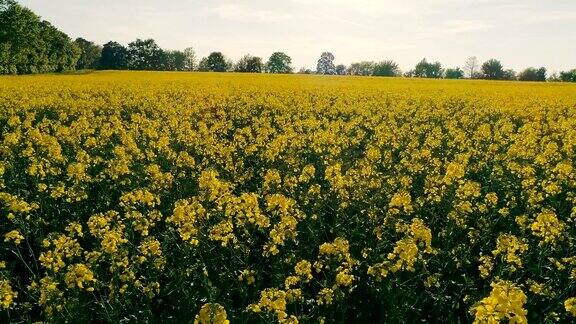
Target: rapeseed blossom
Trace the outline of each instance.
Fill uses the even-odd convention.
[[[363,78],[177,73],[98,72],[79,76],[52,75],[0,78],[0,251],[0,318],[15,322],[54,322],[101,321],[228,323],[233,322],[416,322],[430,319],[440,322],[569,322],[576,313],[573,286],[576,279],[576,175],[574,171],[576,139],[576,87],[572,85]]]

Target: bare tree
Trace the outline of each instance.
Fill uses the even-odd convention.
[[[471,56],[473,57],[468,58],[465,64],[464,70],[465,70],[467,76],[471,79],[475,77],[475,74],[478,68],[478,61],[476,56]]]
[[[195,50],[191,47],[187,47],[184,51],[185,58],[184,69],[188,71],[191,71],[196,70],[197,66],[196,58],[196,54]]]

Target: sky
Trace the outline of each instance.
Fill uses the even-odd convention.
[[[113,40],[125,44],[137,38],[153,38],[164,49],[183,49],[190,46],[194,47],[199,57],[207,56],[211,51],[220,51],[235,61],[247,53],[267,59],[273,51],[283,51],[292,57],[294,69],[305,67],[314,69],[322,51],[332,51],[336,62],[345,64],[365,60],[395,60],[405,72],[423,58],[441,62],[444,67],[463,67],[467,57],[476,56],[480,62],[493,58],[500,59],[505,68],[521,69],[532,66],[545,66],[551,72],[576,68],[576,0],[275,0],[73,0],[18,0],[21,4],[31,9],[73,38],[82,37],[100,44]]]

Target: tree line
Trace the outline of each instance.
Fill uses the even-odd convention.
[[[538,81],[576,82],[576,69],[569,71],[561,72],[558,74],[547,75],[547,70],[543,67],[529,67],[518,73],[512,69],[505,69],[500,61],[493,59],[488,60],[480,64],[475,56],[470,58],[465,62],[463,69],[459,67],[451,68],[443,68],[441,62],[428,62],[426,58],[417,63],[413,69],[405,72],[401,71],[398,64],[391,60],[387,60],[379,62],[367,61],[352,63],[347,67],[341,64],[337,65],[334,64],[334,54],[327,52],[323,53],[318,61],[316,71],[302,69],[300,73],[313,73],[329,75],[350,75],[373,76],[432,78],[459,79],[467,78],[472,79],[503,80]]]
[[[260,73],[294,73],[290,56],[283,52],[275,52],[265,61],[260,57],[247,54],[235,63],[220,52],[212,52],[208,56],[198,60],[194,50],[191,46],[183,50],[167,50],[160,48],[154,39],[137,39],[125,46],[113,40],[101,46],[80,37],[73,41],[66,35],[28,9],[11,0],[0,0],[0,74],[28,74],[91,69],[124,70],[189,71],[237,72]],[[355,62],[349,65],[335,64],[335,56],[329,52],[323,52],[317,62],[316,70],[302,68],[296,73],[330,75],[345,75],[434,78],[459,79],[468,78],[473,79],[576,82],[576,69],[549,75],[544,67],[530,67],[518,73],[511,69],[505,69],[500,61],[492,59],[480,64],[476,57],[469,58],[462,67],[444,68],[440,62],[429,62],[426,58],[421,61],[411,70],[402,72],[396,62],[388,60],[378,62],[368,61]]]
[[[21,6],[10,0],[0,0],[0,74],[20,74],[58,72],[75,69],[80,55],[80,49],[71,42],[69,37],[48,22],[42,20],[30,10]]]
[[[271,55],[267,62],[263,62],[262,58],[250,55],[246,55],[236,62],[226,57],[220,52],[213,52],[198,61],[194,50],[191,46],[182,51],[167,51],[160,48],[153,39],[137,39],[126,47],[116,42],[108,42],[102,47],[98,57],[95,43],[90,45],[94,54],[90,60],[90,67],[102,69],[177,71],[246,72],[259,73],[263,72],[276,73],[292,73],[291,58],[283,52],[276,52]]]

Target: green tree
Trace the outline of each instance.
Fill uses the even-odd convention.
[[[371,75],[377,76],[381,76],[392,77],[397,76],[401,74],[401,72],[397,63],[391,60],[387,60],[372,65],[372,71]]]
[[[259,73],[261,73],[263,69],[263,63],[261,58],[259,57],[252,56],[248,54],[247,54],[238,61],[234,66],[234,71],[236,72]]]
[[[339,64],[335,66],[335,71],[337,75],[343,75],[347,74],[347,67],[343,64]]]
[[[16,4],[16,1],[12,0],[0,0],[0,11],[4,11],[8,9],[11,5],[12,6]]]
[[[53,72],[64,71],[74,69],[80,53],[79,49],[66,34],[60,31],[46,21],[41,21],[39,17],[30,10],[10,0],[0,0],[0,73],[7,73],[16,74]]]
[[[422,77],[420,78],[426,77],[426,72],[428,65],[428,63],[426,59],[424,58],[423,60],[418,63],[417,64],[415,67],[413,71],[413,75],[416,77]]]
[[[546,81],[546,68],[542,67],[538,69],[533,67],[531,67],[524,70],[518,74],[518,80],[521,81],[537,81],[541,82]]]
[[[445,78],[448,79],[463,79],[464,77],[464,71],[458,67],[456,68],[450,68],[446,69],[445,74]]]
[[[126,69],[128,64],[128,51],[125,47],[118,43],[113,41],[110,41],[103,46],[100,64],[100,69]]]
[[[44,41],[40,38],[40,18],[28,9],[21,6],[12,1],[2,1],[0,4],[0,50],[2,53],[0,56],[0,73],[30,73],[33,64],[37,64],[44,49],[45,45]]]
[[[537,72],[537,80],[541,82],[542,82],[546,81],[547,77],[547,71],[545,67],[540,67]]]
[[[153,39],[145,39],[147,40],[136,39],[136,40],[128,44],[128,68],[136,70],[162,70],[166,68],[167,62],[167,55],[156,43]]]
[[[499,80],[503,79],[505,75],[505,71],[503,69],[501,62],[495,59],[490,59],[482,64],[482,67],[481,67],[483,78],[493,80]]]
[[[507,69],[506,71],[505,69],[503,76],[502,75],[502,80],[513,81],[513,80],[517,80],[516,71],[515,71],[512,69]]]
[[[208,66],[207,57],[205,57],[201,59],[198,64],[197,70],[202,72],[206,72],[210,71]]]
[[[99,65],[102,53],[102,47],[82,38],[77,38],[74,42],[80,50],[80,55],[78,61],[76,65],[76,69],[95,69],[99,67]]]
[[[434,63],[430,63],[427,70],[426,77],[431,78],[441,78],[443,74],[443,70],[440,62],[436,62]]]
[[[166,56],[166,61],[163,65],[164,69],[174,71],[182,71],[186,70],[186,56],[185,52],[177,50],[172,50],[174,51],[166,51],[164,55]]]
[[[334,63],[334,56],[332,53],[328,52],[323,52],[320,57],[317,63],[317,71],[316,69],[317,74],[328,75],[332,75],[336,74],[336,69]]]
[[[222,72],[226,72],[229,68],[228,62],[224,56],[221,52],[213,52],[207,57],[202,59],[199,65],[199,70],[201,71]]]
[[[438,78],[442,77],[443,72],[442,67],[440,62],[430,63],[424,58],[423,60],[418,63],[413,71],[413,75],[416,77],[425,78]]]
[[[559,77],[562,82],[576,82],[576,69],[572,69],[574,70],[560,72],[560,77]]]
[[[272,73],[292,73],[292,68],[291,64],[292,62],[291,57],[282,52],[274,52],[270,57],[266,65],[267,72]]]
[[[348,68],[348,74],[352,75],[367,76],[372,75],[374,69],[375,63],[370,61],[363,61],[361,62],[356,62],[351,64]]]

